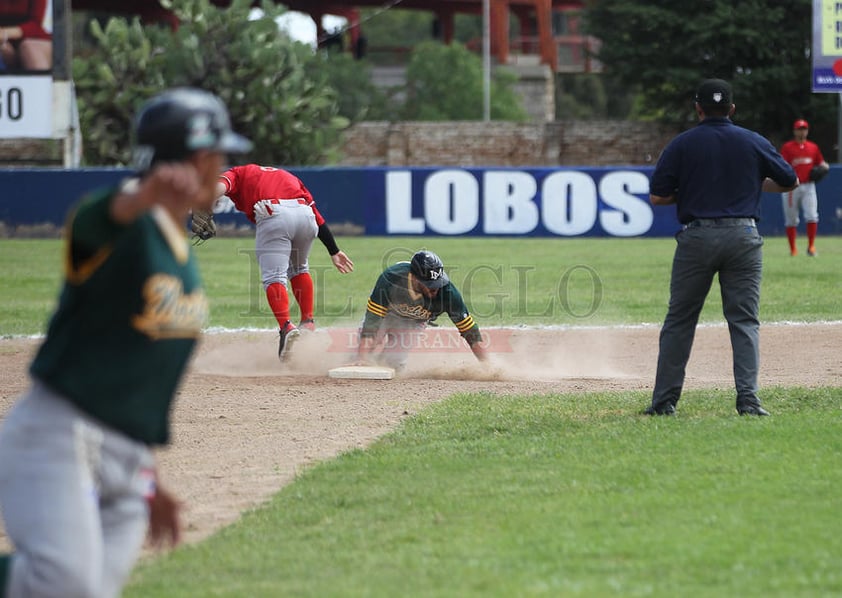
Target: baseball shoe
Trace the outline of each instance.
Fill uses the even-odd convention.
[[[305,332],[314,332],[316,328],[315,323],[313,319],[309,319],[301,321],[298,327],[301,330]]]
[[[300,332],[289,320],[279,330],[279,343],[278,354],[279,358],[282,362],[287,360],[289,356],[291,348],[295,340],[300,336]]]
[[[798,254],[797,250],[793,249],[792,251],[791,249],[791,253],[790,255],[794,257],[798,255]]]
[[[768,416],[771,414],[758,405],[756,406],[751,405],[747,406],[737,407],[738,414],[741,416],[745,415],[762,416]]]
[[[656,416],[670,416],[674,415],[676,411],[675,406],[670,403],[665,404],[667,405],[662,405],[656,406],[652,405],[643,412],[644,415]]]
[[[814,246],[810,246],[807,251],[808,256],[813,257],[817,255],[817,254],[816,250]]]

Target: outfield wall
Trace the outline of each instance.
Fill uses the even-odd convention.
[[[290,168],[310,189],[328,223],[354,225],[368,235],[471,236],[499,236],[590,237],[672,236],[678,228],[673,207],[653,208],[648,201],[648,182],[652,167],[562,168],[425,168],[340,167],[334,168]],[[13,169],[0,171],[0,221],[8,227],[48,224],[60,225],[73,202],[88,189],[115,183],[131,172],[124,169],[82,169],[70,170]],[[842,234],[842,166],[832,166],[830,174],[818,185],[821,234]],[[780,194],[763,194],[760,228],[763,235],[779,235],[784,233]],[[216,220],[221,224],[248,225],[246,219],[228,202],[220,206]]]

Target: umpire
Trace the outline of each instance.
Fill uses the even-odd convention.
[[[785,192],[798,186],[797,175],[767,139],[756,133],[735,125],[730,119],[735,110],[731,85],[720,79],[709,79],[701,83],[695,96],[695,108],[700,122],[693,128],[680,134],[667,145],[659,159],[650,182],[650,202],[654,205],[676,205],[678,220],[683,226],[678,234],[671,275],[669,308],[660,334],[658,364],[651,406],[644,412],[649,415],[673,415],[680,397],[699,315],[711,287],[714,275],[718,274],[725,319],[728,323],[732,349],[737,411],[740,415],[769,416],[758,399],[759,340],[759,303],[762,267],[762,239],[757,229],[761,192]]]

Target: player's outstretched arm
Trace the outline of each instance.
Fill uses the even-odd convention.
[[[115,222],[123,224],[131,223],[154,205],[161,205],[175,216],[185,216],[193,205],[201,190],[198,172],[191,163],[163,163],[155,166],[140,179],[130,179],[121,189],[114,198],[111,205],[111,216]]]
[[[333,263],[337,269],[341,273],[349,273],[353,271],[354,265],[352,261],[344,252],[340,250],[336,253],[330,256]]]

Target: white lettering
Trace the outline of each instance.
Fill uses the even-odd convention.
[[[599,191],[602,201],[614,210],[602,210],[599,216],[601,226],[606,233],[613,236],[626,237],[644,234],[651,228],[654,218],[652,209],[648,202],[640,199],[637,195],[642,194],[649,195],[649,180],[643,173],[628,171],[617,171],[606,174],[599,182]]]
[[[597,214],[597,191],[593,179],[585,173],[573,171],[560,171],[547,176],[542,183],[542,219],[547,230],[560,236],[575,236],[583,234],[591,230],[596,222]]]
[[[412,218],[412,200],[411,183],[412,175],[410,171],[393,171],[386,174],[386,234],[424,234],[424,218]]]
[[[430,175],[425,182],[424,199],[424,212],[429,228],[438,234],[456,235],[466,233],[476,227],[479,219],[479,186],[477,180],[470,173],[460,170],[441,170]]]
[[[650,230],[654,221],[654,213],[647,200],[641,197],[649,194],[649,180],[644,173],[631,170],[610,171],[600,178],[598,186],[590,173],[575,170],[550,172],[539,185],[535,175],[528,172],[511,170],[487,171],[482,172],[482,195],[476,175],[464,170],[448,169],[430,172],[424,182],[423,213],[413,218],[412,177],[425,175],[411,170],[386,172],[386,234],[422,234],[429,232],[445,235],[458,235],[475,231],[479,223],[484,234],[530,234],[542,225],[549,234],[568,237],[588,234],[598,225],[607,235],[623,237],[642,235]],[[230,211],[227,207],[215,211]]]
[[[537,184],[533,176],[525,172],[513,171],[487,171],[484,175],[483,183],[484,195],[484,232],[490,234],[524,234],[533,231],[539,223],[538,206],[533,202],[537,189]]]

